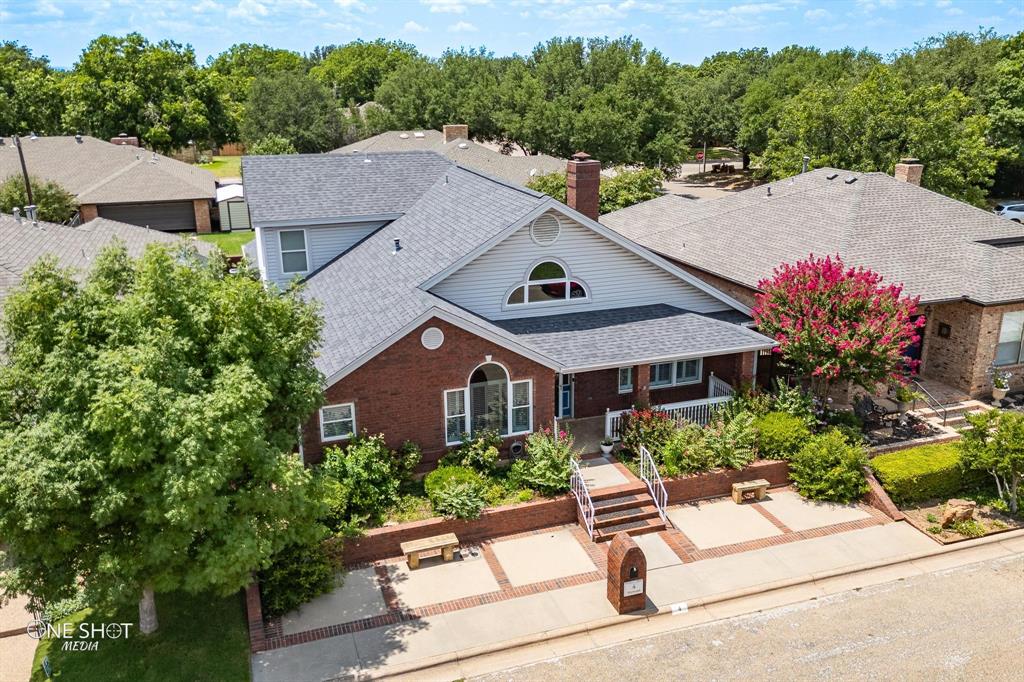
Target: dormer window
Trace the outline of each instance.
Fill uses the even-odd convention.
[[[506,303],[508,306],[586,299],[588,295],[586,288],[579,280],[571,278],[565,266],[559,262],[550,260],[541,262],[533,267],[528,274],[526,281],[512,290],[508,295]]]

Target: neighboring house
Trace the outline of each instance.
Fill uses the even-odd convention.
[[[319,302],[325,322],[317,366],[325,378],[325,406],[304,426],[303,453],[307,462],[319,461],[326,446],[344,444],[353,432],[383,433],[392,446],[411,439],[421,447],[428,467],[467,433],[495,428],[510,445],[559,418],[576,434],[589,427],[603,435],[620,412],[635,404],[671,404],[678,409],[706,409],[710,396],[720,397],[754,376],[758,353],[774,343],[746,327],[749,309],[729,296],[596,222],[598,161],[569,161],[570,184],[596,196],[569,195],[570,205],[590,206],[591,217],[541,194],[453,163],[433,152],[382,153],[244,157],[247,200],[255,232],[255,256],[264,280],[281,285],[299,277],[305,280],[303,295]]]
[[[128,137],[117,138],[111,143],[88,136],[22,137],[21,142],[29,175],[47,181],[54,181],[77,197],[82,222],[101,217],[163,231],[189,231],[210,232],[210,207],[215,195],[215,180],[212,173],[138,147],[137,139]],[[22,173],[17,150],[8,138],[0,147],[0,181]]]
[[[920,309],[927,319],[922,344],[908,353],[921,359],[921,374],[977,396],[991,389],[987,368],[995,364],[1014,373],[1013,386],[1024,387],[1024,230],[1020,225],[919,186],[923,166],[910,158],[896,166],[896,178],[880,173],[861,173],[824,168],[707,202],[694,202],[671,194],[602,216],[600,222],[751,306],[760,280],[769,277],[778,265],[817,255],[839,254],[846,264],[868,267],[882,275],[888,283],[902,283],[906,294],[920,297]]]
[[[444,125],[443,131],[429,130],[389,131],[335,150],[330,153],[343,154],[361,154],[373,152],[433,151],[446,157],[455,163],[519,185],[527,185],[534,177],[565,170],[565,160],[543,154],[524,156],[506,155],[477,143],[469,139],[469,129],[467,125]]]
[[[0,312],[7,293],[19,284],[25,271],[45,255],[55,256],[61,267],[73,268],[80,273],[85,272],[103,248],[116,240],[124,244],[130,256],[139,258],[150,243],[177,244],[182,237],[100,218],[75,227],[39,221],[35,223],[24,217],[20,218],[0,213]],[[212,253],[213,245],[199,240],[192,240],[199,252],[203,256]]]

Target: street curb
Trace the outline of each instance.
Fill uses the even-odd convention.
[[[505,652],[548,641],[600,630],[616,625],[673,615],[673,606],[660,607],[656,612],[645,611],[608,617],[581,624],[535,633],[497,643],[431,657],[405,665],[391,667],[381,676],[359,674],[355,679],[387,679],[500,652]],[[808,574],[800,577],[769,582],[754,586],[716,594],[686,602],[687,610],[717,604],[837,577],[855,574],[966,550],[1024,536],[1024,528],[995,534],[951,545],[942,546],[930,551],[915,552],[884,560],[851,565],[828,571]],[[337,677],[330,680],[352,679],[350,677]]]

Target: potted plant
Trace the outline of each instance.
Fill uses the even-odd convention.
[[[600,444],[601,450],[604,455],[607,455],[611,453],[614,445],[613,439],[607,437],[602,440]]]
[[[901,384],[895,389],[894,396],[895,401],[900,412],[904,413],[910,410],[914,402],[922,396],[905,384]]]
[[[995,401],[1000,401],[1005,398],[1009,390],[1009,383],[1012,376],[1012,372],[1006,371],[998,370],[993,367],[990,370],[992,377],[992,396]]]

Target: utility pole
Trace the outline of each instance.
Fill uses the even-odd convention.
[[[35,221],[35,208],[30,181],[28,173],[25,159],[20,139],[17,135],[13,135],[13,143],[18,152],[21,167],[25,186],[28,205],[25,207],[30,219]]]

